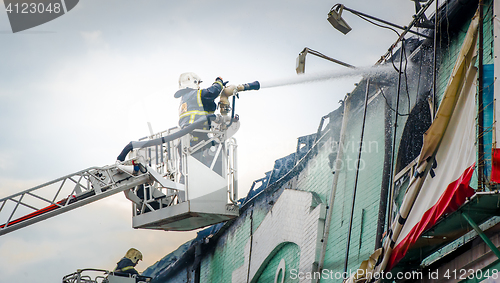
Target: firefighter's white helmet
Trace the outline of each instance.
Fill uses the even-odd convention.
[[[198,89],[199,89],[201,81],[200,77],[196,74],[192,72],[188,72],[180,75],[179,80],[179,89],[189,88]]]

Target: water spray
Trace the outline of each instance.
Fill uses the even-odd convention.
[[[317,73],[303,74],[289,78],[265,81],[260,82],[261,88],[269,88],[276,87],[299,84],[310,83],[322,81],[332,80],[350,77],[361,76],[370,76],[386,74],[394,69],[389,65],[379,65],[372,67],[358,68],[354,68],[346,69],[339,71],[332,71]]]
[[[257,81],[251,83],[236,85],[227,85],[220,96],[219,108],[220,106],[220,111],[223,116],[227,116],[231,111],[231,122],[234,117],[234,109],[235,99],[240,91],[257,90],[264,88],[269,88],[317,82],[357,76],[365,76],[370,77],[376,75],[386,74],[393,71],[392,66],[388,65],[377,65],[377,66],[361,68],[352,68],[339,71],[331,71],[319,73],[303,74],[288,78],[265,81],[261,82]],[[233,96],[232,108],[229,100],[229,96]]]

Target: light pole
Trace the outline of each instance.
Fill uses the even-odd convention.
[[[317,51],[311,49],[307,47],[305,47],[299,54],[299,55],[296,60],[296,70],[297,74],[300,74],[305,73],[305,58],[307,54],[311,54],[316,56],[330,61],[346,67],[352,68],[356,68],[356,67],[336,59],[332,58],[321,53]]]
[[[352,9],[346,7],[342,4],[335,4],[331,9],[328,15],[327,19],[331,25],[344,34],[346,34],[352,30],[351,28],[342,17],[342,13],[344,10],[348,11],[357,16],[373,24],[379,25],[369,20],[377,21],[390,26],[396,28],[403,30],[407,30],[409,32],[422,37],[429,39],[433,38],[421,33],[413,31],[412,30],[384,20]]]

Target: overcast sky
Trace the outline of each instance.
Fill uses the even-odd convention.
[[[312,0],[267,1],[178,1],[82,0],[75,8],[65,15],[43,25],[15,34],[11,32],[6,12],[0,12],[0,198],[85,168],[113,164],[121,150],[128,142],[148,135],[147,122],[151,122],[154,132],[177,126],[177,110],[179,101],[173,98],[180,72],[194,72],[201,76],[207,88],[218,75],[235,84],[295,77],[295,64],[298,53],[306,46],[355,66],[372,66],[397,38],[393,32],[373,26],[346,12],[344,17],[354,30],[345,36],[334,29],[325,18],[335,2]],[[0,237],[0,282],[59,282],[64,275],[86,267],[112,269],[129,247],[136,247],[144,253],[144,260],[137,267],[140,272],[194,236],[194,231],[185,233],[138,230],[131,229],[131,203],[121,194],[114,196]],[[241,119],[241,128],[237,134],[239,162],[240,197],[245,196],[253,180],[260,178],[273,167],[274,161],[295,151],[297,137],[316,132],[321,117],[338,108],[338,103],[360,78],[354,78],[266,89],[241,94],[235,109]],[[415,9],[411,0],[349,0],[347,6],[404,26],[410,22]],[[306,73],[342,69],[343,67],[309,55],[306,66]]]

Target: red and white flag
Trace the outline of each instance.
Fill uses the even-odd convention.
[[[475,70],[470,72],[468,91],[459,97],[447,128],[434,159],[428,161],[433,162],[420,191],[413,205],[394,247],[387,268],[392,268],[406,253],[422,234],[425,231],[429,229],[443,216],[458,209],[464,203],[466,199],[474,194],[474,190],[469,185],[475,166],[476,155],[475,138],[475,118],[476,114],[475,103],[475,86],[471,84],[476,79]]]
[[[475,166],[476,155],[475,138],[475,125],[476,109],[475,105],[476,73],[475,62],[478,20],[476,15],[472,20],[446,89],[435,119],[424,136],[424,144],[419,157],[417,168],[417,174],[412,178],[397,217],[392,224],[389,238],[384,244],[384,256],[382,262],[376,269],[388,271],[396,265],[424,232],[434,226],[438,220],[446,214],[454,211],[465,202],[466,198],[473,195],[474,191],[469,185]]]

